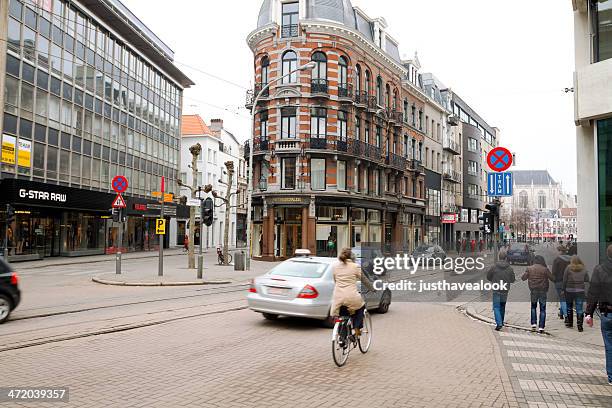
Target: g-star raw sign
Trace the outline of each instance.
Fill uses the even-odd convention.
[[[60,202],[65,203],[67,200],[67,194],[52,193],[45,191],[32,190],[20,189],[19,192],[19,198],[26,198],[34,200],[38,200]]]

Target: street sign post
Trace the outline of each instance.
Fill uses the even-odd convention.
[[[116,254],[116,274],[121,274],[123,230],[124,226],[123,219],[123,209],[127,207],[124,199],[122,195],[127,189],[129,185],[127,178],[122,175],[117,175],[112,179],[111,184],[112,189],[118,193],[112,204],[112,207],[119,210],[119,221],[118,236]]]
[[[492,149],[487,156],[487,162],[491,170],[498,172],[503,172],[509,169],[512,165],[512,161],[513,157],[511,152],[507,149],[503,147],[497,147]]]
[[[513,172],[506,172],[496,173],[490,172],[487,177],[487,195],[492,197],[513,196]]]
[[[166,220],[162,218],[163,219],[156,219],[156,234],[159,235],[163,235],[165,234],[166,224]]]
[[[163,221],[163,234],[159,234],[159,253],[158,272],[158,276],[163,276],[163,247],[165,232],[164,206],[165,199],[162,199],[161,202],[160,217],[157,221],[156,225],[160,225],[158,221]],[[165,179],[163,175],[161,178],[161,197],[164,197],[165,189]]]

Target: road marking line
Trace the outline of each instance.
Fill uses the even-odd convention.
[[[565,346],[557,344],[533,343],[522,341],[508,340],[504,340],[503,343],[505,346],[521,348],[529,348],[546,349],[567,351],[601,355],[603,357],[605,357],[604,352],[596,349],[591,349],[572,346]]]
[[[523,334],[504,332],[498,332],[499,336],[502,337],[509,337],[521,339],[528,339],[534,341],[541,341],[559,343],[559,341],[552,339],[548,336],[539,334]]]
[[[521,389],[528,391],[548,392],[562,394],[578,394],[587,395],[612,396],[612,388],[608,385],[598,385],[579,383],[571,383],[554,381],[536,380],[525,380],[519,379],[519,382]]]
[[[514,371],[535,373],[558,374],[565,374],[589,376],[605,376],[605,370],[601,370],[578,367],[567,366],[551,365],[526,364],[513,362],[512,365]]]
[[[561,361],[582,363],[586,363],[605,364],[605,359],[601,358],[584,356],[578,356],[561,354],[553,353],[548,352],[548,353],[528,351],[518,350],[507,350],[508,357],[538,359]]]

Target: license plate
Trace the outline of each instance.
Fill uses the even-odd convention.
[[[286,296],[289,294],[290,290],[289,288],[271,287],[268,287],[267,292],[269,293],[267,294],[282,296]]]

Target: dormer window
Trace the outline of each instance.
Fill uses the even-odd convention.
[[[281,38],[297,37],[298,33],[299,5],[299,2],[293,2],[289,3],[282,3],[282,19]]]

